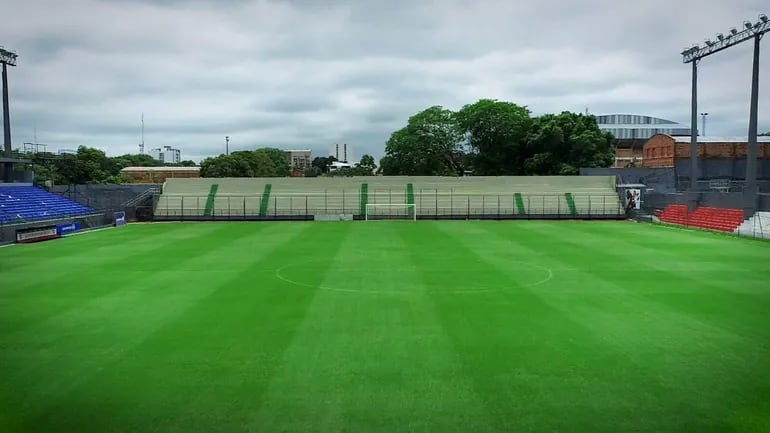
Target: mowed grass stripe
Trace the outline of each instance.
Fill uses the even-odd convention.
[[[225,230],[221,225],[174,226],[166,224],[158,227],[145,225],[132,226],[95,233],[69,237],[54,241],[18,246],[0,251],[0,261],[3,267],[0,271],[7,276],[6,283],[0,289],[0,295],[11,296],[20,291],[20,296],[25,297],[31,290],[48,287],[48,283],[58,283],[72,276],[76,278],[88,273],[87,265],[93,269],[106,268],[118,268],[134,259],[151,256],[160,251],[175,251],[190,243],[194,245],[199,242],[199,238],[207,233],[216,233]],[[32,272],[36,274],[35,278],[29,278]],[[168,230],[158,230],[162,226]]]
[[[583,225],[559,225],[542,231],[537,239],[527,236],[520,226],[488,225],[494,237],[507,237],[530,245],[532,249],[555,251],[554,258],[563,267],[571,266],[582,271],[555,275],[555,281],[560,285],[577,284],[583,288],[566,296],[563,292],[549,293],[547,286],[537,291],[549,303],[584,325],[613,346],[627,354],[640,369],[628,372],[624,383],[629,384],[628,395],[618,395],[618,399],[633,400],[639,409],[628,418],[635,425],[645,425],[651,430],[668,431],[684,428],[679,424],[684,418],[688,423],[686,428],[704,432],[717,425],[723,431],[732,429],[724,421],[742,409],[754,413],[766,406],[768,392],[746,394],[743,390],[758,382],[767,388],[770,379],[762,370],[767,354],[768,321],[766,314],[747,306],[721,306],[711,298],[721,292],[703,282],[682,280],[676,273],[653,273],[639,267],[640,261],[656,259],[645,251],[634,257],[630,251],[623,255],[612,255],[616,234],[614,225],[604,237],[599,232],[585,233]],[[687,292],[688,301],[677,304],[661,302],[656,298],[663,286]],[[743,330],[754,329],[750,338],[724,326],[725,320],[749,323]],[[626,274],[606,270],[607,261],[634,271],[631,278]],[[698,303],[712,304],[706,315],[698,314]],[[652,400],[641,398],[640,390],[657,390],[650,393]],[[652,293],[646,292],[649,285],[661,285]],[[659,404],[660,395],[666,395],[665,405]],[[762,422],[770,422],[766,416]],[[703,234],[692,232],[697,237]]]
[[[436,312],[452,341],[456,353],[463,361],[465,374],[474,381],[476,393],[484,400],[493,428],[497,431],[522,431],[589,430],[597,426],[597,419],[611,415],[613,426],[624,426],[622,416],[631,412],[614,395],[616,381],[622,382],[626,369],[637,368],[628,364],[623,354],[606,349],[597,337],[560,311],[545,303],[526,286],[531,280],[531,274],[524,279],[516,277],[488,262],[480,252],[472,249],[448,233],[459,224],[428,223],[402,232],[402,236],[409,246],[412,258],[419,267],[434,268],[444,262],[469,265],[439,273],[423,274],[424,284],[448,288],[461,288],[473,283],[477,277],[485,280],[485,285],[496,284],[505,291],[458,295],[429,291]],[[598,361],[612,367],[612,375],[606,376],[593,368]],[[588,391],[592,395],[594,407],[585,403]],[[489,254],[500,254],[504,250],[490,250]],[[519,262],[512,267],[525,268]]]
[[[54,418],[63,412],[51,408],[72,403],[71,399],[78,387],[89,387],[94,375],[120,359],[147,337],[213,291],[219,282],[232,278],[232,274],[221,274],[208,277],[211,283],[206,285],[193,284],[198,276],[206,274],[207,255],[190,254],[190,259],[184,261],[184,253],[194,246],[186,245],[174,255],[178,262],[186,262],[197,267],[197,273],[173,271],[167,266],[165,271],[149,274],[146,279],[137,278],[125,284],[116,282],[113,293],[92,300],[89,293],[81,294],[72,291],[69,296],[81,296],[81,307],[63,314],[51,317],[45,324],[22,333],[4,334],[0,340],[0,370],[6,374],[0,373],[12,388],[19,390],[13,402],[19,404],[24,409],[15,411],[14,416],[41,417],[36,421],[51,428],[62,421]],[[227,254],[235,241],[248,245],[268,236],[256,226],[252,237],[236,232],[222,238],[225,242],[207,247],[208,255]],[[286,230],[280,230],[278,245],[286,241]],[[200,238],[201,248],[211,245],[211,239]],[[113,270],[108,275],[119,275],[119,271]],[[38,424],[26,426],[33,431]],[[35,393],[25,394],[33,389],[44,396]],[[156,258],[166,260],[169,256],[163,255]],[[84,407],[84,413],[90,412],[90,408]]]
[[[436,316],[419,273],[410,261],[409,248],[390,226],[384,229],[376,224],[353,223],[342,246],[338,251],[291,346],[286,351],[280,372],[275,375],[260,411],[250,426],[254,431],[317,432],[357,431],[378,432],[407,431],[476,432],[493,431],[483,405],[474,392],[472,382],[462,374],[462,366],[441,323]],[[302,283],[296,290],[308,290],[305,279],[321,271],[316,263],[298,263],[282,275]]]
[[[730,269],[742,270],[746,261],[734,259],[729,248],[715,237],[713,245],[699,247],[711,250],[714,258],[703,263],[701,268],[697,267],[698,259],[689,257],[692,252],[689,247],[666,247],[678,252],[679,260],[673,260],[668,256],[657,256],[649,251],[654,249],[651,243],[642,251],[633,244],[626,243],[626,238],[594,232],[584,233],[582,227],[559,225],[542,237],[560,245],[562,261],[573,260],[579,251],[589,249],[593,263],[628,263],[621,269],[628,269],[629,273],[609,272],[597,266],[582,266],[586,274],[599,275],[616,286],[625,288],[623,296],[627,299],[632,298],[639,302],[644,298],[652,311],[668,310],[687,317],[690,328],[697,328],[711,335],[728,334],[725,338],[755,338],[770,337],[770,331],[764,328],[767,322],[764,312],[770,310],[770,288],[754,278],[743,282],[743,293],[735,293],[729,288],[734,284],[720,284],[709,277],[713,273],[727,273],[736,276]],[[629,276],[646,273],[659,279],[665,287],[674,289],[649,291],[654,285],[645,279],[629,278]],[[712,262],[717,260],[722,263],[725,270],[714,272]],[[760,269],[756,271],[765,276],[765,281],[770,280],[770,271],[764,271]],[[685,270],[680,270],[678,261],[689,263]],[[701,236],[694,231],[693,236]],[[739,316],[734,311],[742,311]]]
[[[150,423],[159,431],[210,431],[214,426],[222,431],[242,431],[262,403],[262,395],[276,370],[280,368],[284,351],[294,338],[296,327],[303,321],[308,306],[316,293],[312,290],[295,290],[290,284],[274,279],[274,272],[290,257],[303,261],[316,256],[318,251],[296,247],[304,242],[320,246],[332,257],[339,245],[340,227],[302,224],[268,223],[279,232],[284,231],[282,238],[258,239],[250,246],[243,245],[228,252],[230,258],[252,253],[252,263],[231,275],[227,280],[215,283],[213,291],[150,335],[116,362],[82,385],[74,394],[88,396],[82,403],[85,408],[94,400],[107,399],[118,402],[100,421],[104,430],[118,427],[122,430],[138,430]],[[259,254],[253,254],[253,244],[265,246]],[[201,275],[197,284],[208,285],[212,284]],[[231,229],[244,234],[243,227],[232,226]],[[84,426],[73,423],[72,428]],[[324,277],[319,273],[317,282]],[[212,244],[217,239],[207,239]]]
[[[97,304],[125,286],[132,287],[141,286],[143,280],[152,280],[155,272],[178,264],[179,255],[187,260],[210,253],[214,250],[225,247],[228,242],[238,239],[240,234],[228,230],[222,225],[195,225],[181,232],[174,228],[145,237],[133,228],[122,232],[118,230],[103,233],[111,239],[109,250],[90,257],[86,237],[99,241],[102,233],[63,239],[49,244],[49,249],[34,248],[34,255],[27,257],[26,262],[46,263],[36,271],[35,276],[24,271],[9,272],[0,291],[0,325],[6,332],[21,331],[35,327],[51,321],[58,315],[87,308],[84,299]],[[144,237],[145,245],[135,245],[131,248],[124,247],[122,241]],[[220,239],[218,243],[207,245],[202,240],[209,236]]]

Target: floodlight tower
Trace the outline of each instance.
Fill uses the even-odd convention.
[[[16,60],[18,56],[15,52],[9,51],[0,46],[0,63],[2,63],[2,91],[3,113],[4,143],[4,155],[6,159],[4,166],[4,170],[6,181],[11,181],[13,169],[12,155],[11,132],[8,89],[7,66],[16,66]]]
[[[744,29],[740,31],[733,27],[727,35],[719,33],[715,42],[707,38],[704,48],[696,45],[682,51],[683,63],[692,63],[692,97],[691,126],[694,131],[697,127],[697,64],[701,59],[746,41],[754,39],[752,82],[749,123],[745,190],[750,194],[756,193],[756,186],[758,98],[760,41],[763,35],[770,31],[770,22],[766,14],[760,14],[757,23],[744,22]],[[698,178],[697,141],[697,134],[691,133],[690,149],[691,153],[691,189],[696,191]]]

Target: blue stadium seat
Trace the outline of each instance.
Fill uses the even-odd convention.
[[[0,224],[35,221],[95,213],[94,209],[79,204],[59,195],[53,194],[39,188],[27,186],[0,186]]]

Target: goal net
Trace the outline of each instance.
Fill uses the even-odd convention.
[[[365,218],[367,221],[374,220],[389,220],[393,219],[404,220],[417,220],[416,204],[366,204],[366,211]]]

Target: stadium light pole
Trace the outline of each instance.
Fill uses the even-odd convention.
[[[12,181],[13,163],[11,162],[12,156],[11,131],[9,105],[7,66],[16,66],[17,53],[6,50],[0,46],[0,63],[2,63],[2,94],[3,116],[4,140],[4,155],[7,159],[4,165],[5,180],[8,182]]]
[[[226,155],[229,155],[229,136],[227,136],[225,137],[226,141]]]
[[[706,136],[706,117],[710,114],[707,112],[704,112],[700,113],[702,117],[702,125],[701,134],[704,136]]]
[[[692,103],[691,124],[693,129],[697,129],[697,64],[701,59],[749,40],[754,40],[754,51],[750,108],[745,189],[751,193],[756,189],[756,173],[758,98],[760,41],[763,35],[770,31],[770,21],[766,14],[760,14],[757,23],[744,22],[744,29],[740,31],[736,28],[731,28],[730,32],[726,35],[722,33],[717,34],[716,40],[706,39],[704,48],[697,45],[687,48],[681,52],[684,63],[692,63],[693,72],[692,85]],[[698,174],[697,157],[697,133],[691,133],[691,189],[696,191]]]

